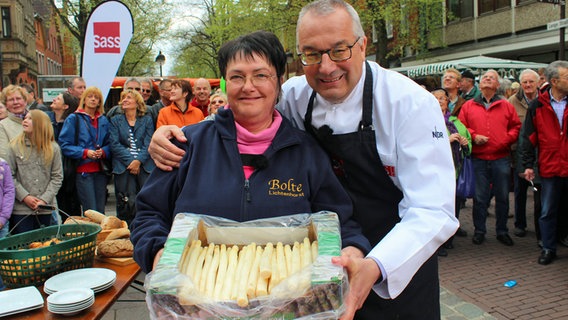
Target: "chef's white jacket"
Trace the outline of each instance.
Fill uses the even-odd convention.
[[[439,104],[433,95],[408,78],[396,72],[384,69],[376,63],[369,61],[373,75],[373,122],[377,143],[377,151],[385,167],[390,165],[392,181],[403,192],[403,198],[399,204],[399,214],[401,221],[372,249],[368,256],[379,262],[384,280],[374,286],[375,292],[382,298],[396,298],[404,289],[417,271],[458,228],[459,223],[454,214],[456,179],[446,127]],[[344,102],[332,104],[318,95],[314,104],[312,125],[317,128],[326,124],[337,134],[356,132],[362,117],[362,104],[365,67],[363,63],[363,73],[357,85]],[[305,76],[297,76],[286,81],[283,86],[283,96],[277,108],[300,129],[304,129],[304,118],[312,89],[307,82]]]

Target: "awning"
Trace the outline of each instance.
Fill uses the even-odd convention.
[[[493,69],[497,71],[501,77],[517,79],[521,71],[525,69],[531,69],[535,70],[547,66],[547,64],[497,58],[482,56],[476,56],[474,57],[426,64],[422,65],[402,67],[392,68],[391,70],[397,71],[413,78],[436,75],[442,75],[445,70],[449,68],[454,68],[463,71],[467,69],[471,70],[474,74],[479,75],[486,70]]]

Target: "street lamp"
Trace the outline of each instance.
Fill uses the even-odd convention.
[[[155,59],[155,62],[159,64],[160,70],[160,77],[162,77],[162,67],[164,64],[166,59],[164,55],[163,55],[161,51],[159,51],[159,53]]]

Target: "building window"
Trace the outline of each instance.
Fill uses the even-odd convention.
[[[449,17],[448,21],[461,20],[459,19],[469,18],[473,17],[473,0],[447,0],[446,4],[448,9]]]
[[[12,33],[11,27],[11,23],[10,8],[8,7],[2,7],[1,9],[2,29],[2,37],[5,38],[10,38]]]
[[[479,0],[479,13],[480,15],[486,13],[493,12],[499,9],[505,8],[509,8],[511,4],[511,0]]]

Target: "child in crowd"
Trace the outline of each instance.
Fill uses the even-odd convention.
[[[0,158],[0,239],[4,238],[8,234],[9,230],[9,219],[12,213],[13,208],[14,204],[15,193],[15,189],[10,168],[8,164],[4,159]],[[2,279],[0,277],[0,291],[5,289]]]
[[[11,168],[16,188],[16,199],[10,222],[12,229],[12,235],[36,229],[43,225],[50,225],[51,210],[43,210],[38,206],[43,205],[56,206],[57,202],[55,197],[62,183],[63,175],[61,155],[59,146],[54,140],[53,128],[47,114],[39,110],[31,110],[25,117],[22,123],[23,132],[10,142],[10,146],[8,162]]]

